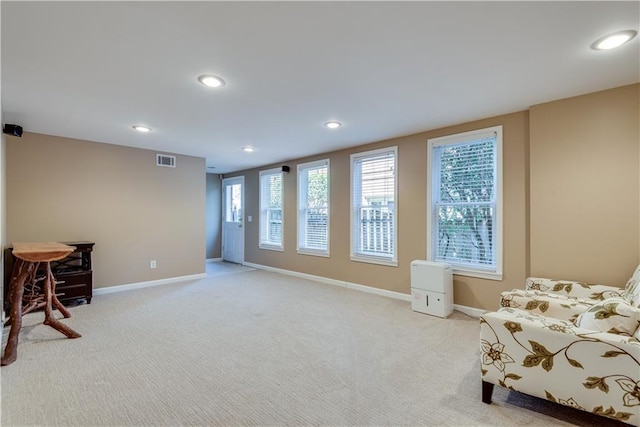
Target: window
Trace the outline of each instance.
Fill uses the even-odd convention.
[[[329,159],[297,165],[298,175],[298,252],[313,255],[329,256],[329,187],[328,183],[329,173]]]
[[[230,184],[225,186],[224,195],[225,199],[223,205],[225,210],[224,217],[224,222],[229,222],[238,223],[242,222],[242,183]]]
[[[429,259],[449,263],[457,274],[500,280],[502,276],[502,126],[490,128],[428,140],[428,173],[431,183],[427,187],[428,218],[427,222],[428,244],[427,251]]]
[[[264,249],[283,250],[283,174],[281,168],[260,171],[260,240],[259,247]]]
[[[397,147],[382,149],[351,155],[351,204],[352,208],[351,221],[351,259],[355,261],[367,262],[397,266],[396,244],[397,240],[396,226],[397,162]]]

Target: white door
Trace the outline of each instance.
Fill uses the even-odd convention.
[[[222,192],[223,197],[222,210],[222,256],[223,260],[240,264],[244,262],[244,211],[243,207],[244,203],[244,177],[238,177],[223,179]]]

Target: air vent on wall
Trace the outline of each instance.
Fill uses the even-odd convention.
[[[171,167],[175,168],[176,166],[176,157],[162,154],[157,154],[157,163],[156,161],[157,166],[167,167]]]

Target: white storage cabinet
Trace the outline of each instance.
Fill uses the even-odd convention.
[[[411,262],[411,278],[412,308],[414,311],[444,318],[448,317],[453,311],[453,289],[452,268],[448,264],[421,260],[415,260]]]

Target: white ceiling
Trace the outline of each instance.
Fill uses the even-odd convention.
[[[588,46],[599,37],[618,30],[640,29],[640,2],[145,2],[1,2],[1,70],[3,122],[18,124],[28,131],[204,157],[212,172],[227,173],[525,109],[535,104],[629,84],[640,81],[640,37],[614,51],[594,51]],[[213,91],[196,82],[200,74],[216,74],[226,80],[227,86]],[[146,135],[132,131],[133,124],[147,124],[154,130]],[[322,125],[329,120],[343,121],[344,127],[331,131]],[[258,149],[250,154],[240,150],[247,144]]]

